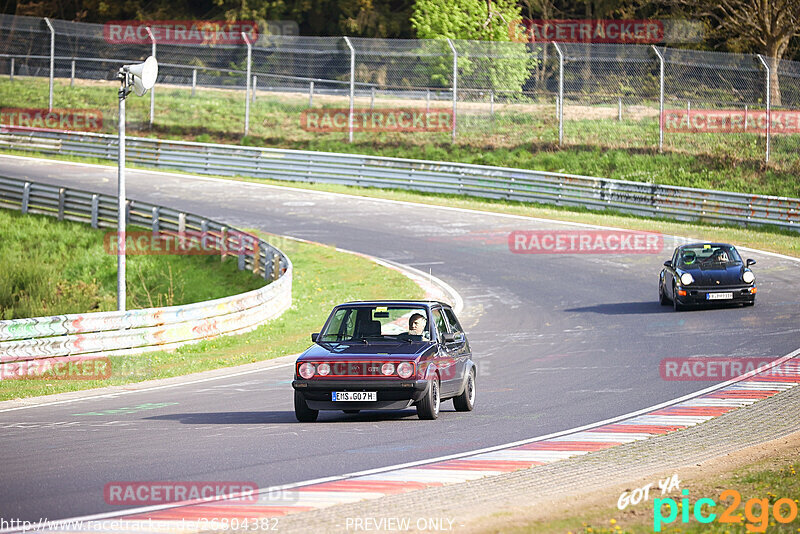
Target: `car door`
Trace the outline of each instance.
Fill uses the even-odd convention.
[[[663,288],[664,294],[669,295],[671,300],[675,298],[674,291],[674,283],[675,267],[677,266],[679,258],[679,249],[676,249],[673,254],[670,266],[665,266],[664,275]]]
[[[450,332],[455,335],[455,341],[446,344],[448,353],[455,359],[455,381],[456,393],[463,382],[467,367],[467,363],[471,357],[471,351],[465,334],[461,326],[452,309],[448,308],[443,308],[443,312],[447,320]]]
[[[441,382],[441,396],[445,397],[453,395],[457,387],[456,359],[450,348],[449,344],[444,341],[444,334],[449,333],[448,325],[441,307],[436,307],[431,310],[434,330],[437,337],[437,353],[436,364],[438,369]]]

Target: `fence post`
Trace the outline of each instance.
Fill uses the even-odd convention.
[[[152,129],[154,121],[154,86],[150,90],[150,102],[149,123],[149,127]],[[145,28],[151,41],[151,55],[156,59],[156,41],[154,36],[149,26]]]
[[[375,89],[374,85],[371,89],[370,109],[370,111],[372,111],[374,107],[375,93]]]
[[[252,102],[255,102],[256,100],[257,77],[257,76],[254,75],[252,79]]]
[[[23,192],[21,204],[21,214],[27,214],[29,206],[30,193],[31,187],[31,183],[26,181],[23,187]]]
[[[766,71],[766,156],[765,160],[768,164],[770,157],[771,120],[771,96],[770,69],[762,54],[756,55]]]
[[[348,37],[344,36],[344,40],[350,51],[350,74],[349,97],[348,131],[348,139],[351,144],[353,141],[353,120],[354,98],[355,55],[354,47],[352,45]]]
[[[49,110],[52,111],[53,107],[53,96],[54,74],[54,58],[55,36],[55,32],[53,26],[48,18],[44,18],[44,22],[45,21],[50,31],[50,62],[49,85]]]
[[[313,105],[314,84],[312,80],[309,84],[309,107],[310,109]]]
[[[451,142],[455,144],[457,131],[457,88],[458,72],[457,68],[458,64],[458,56],[457,51],[450,38],[446,38],[453,55],[453,90],[452,101],[453,99],[452,108],[452,137]]]
[[[494,91],[492,88],[490,91],[490,113],[493,118],[494,116]]]
[[[744,133],[748,132],[747,131],[748,125],[748,106],[749,105],[745,104],[744,109]]]
[[[659,59],[659,137],[658,150],[661,154],[663,150],[664,124],[664,57],[655,45],[651,45],[653,50]]]
[[[194,97],[195,95],[196,87],[197,73],[197,69],[193,69],[192,74],[192,89],[191,96]]]
[[[430,111],[430,88],[426,89],[426,113]]]
[[[13,58],[13,56],[10,60],[10,81],[14,81],[15,60],[15,58]]]
[[[621,122],[622,118],[622,99],[620,95],[618,98],[618,122]]]
[[[75,69],[75,65],[76,63],[74,59],[71,62],[71,70],[70,83],[70,87],[74,87]]]
[[[557,42],[553,42],[553,44],[559,57],[559,89],[557,111],[558,115],[559,133],[559,146],[563,145],[563,82],[564,78],[563,73],[564,68],[563,53]]]
[[[249,131],[250,99],[250,82],[251,70],[252,46],[250,41],[245,32],[241,32],[241,35],[246,44],[247,48],[246,80],[245,110],[245,118],[244,135],[247,136]]]
[[[57,217],[59,221],[63,220],[64,218],[66,189],[62,187],[59,189],[58,208],[58,215]]]

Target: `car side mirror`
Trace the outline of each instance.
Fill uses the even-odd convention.
[[[668,260],[664,262],[663,265],[667,267],[672,267],[672,261],[670,260]]]
[[[311,341],[315,343],[316,343],[319,335],[319,333],[312,333],[311,336]]]
[[[444,333],[442,336],[444,342],[448,343],[455,342],[456,340],[456,334],[452,333]]]
[[[757,264],[756,263],[756,261],[752,259],[748,259],[746,260],[746,264],[749,268],[749,266]]]

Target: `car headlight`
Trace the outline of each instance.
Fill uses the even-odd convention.
[[[317,369],[317,373],[321,376],[326,376],[330,374],[331,368],[329,364],[325,363],[322,363],[318,365]]]
[[[309,379],[313,377],[315,373],[315,366],[310,363],[302,363],[299,368],[299,373],[301,377],[305,379]]]
[[[401,362],[397,367],[397,373],[401,378],[406,379],[412,376],[414,371],[414,367],[412,363],[408,362]]]
[[[392,363],[384,363],[381,368],[381,371],[383,375],[389,376],[395,373],[395,365]]]
[[[694,280],[693,276],[689,273],[683,273],[680,278],[682,284],[684,285],[688,285],[693,284]]]
[[[743,281],[748,284],[754,282],[755,278],[754,274],[750,271],[745,271],[742,276]]]

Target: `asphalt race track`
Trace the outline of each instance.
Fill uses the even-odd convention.
[[[3,452],[0,504],[2,516],[24,520],[55,519],[122,510],[104,503],[103,486],[112,481],[250,481],[266,487],[451,454],[545,434],[617,416],[708,387],[714,382],[666,381],[659,376],[659,363],[663,358],[698,356],[779,358],[800,346],[800,269],[798,264],[778,257],[753,253],[759,292],[754,308],[723,308],[677,313],[657,303],[657,275],[664,260],[671,257],[673,241],[665,238],[665,250],[658,254],[511,254],[506,240],[510,231],[575,228],[550,222],[226,181],[128,170],[128,197],[184,210],[238,226],[317,241],[431,271],[462,294],[466,307],[461,314],[479,367],[476,411],[457,414],[448,401],[438,421],[419,421],[414,410],[349,415],[323,411],[317,424],[300,424],[294,420],[290,366],[215,381],[37,408],[0,412],[0,448]],[[0,174],[116,195],[116,168],[67,164],[0,156]]]

